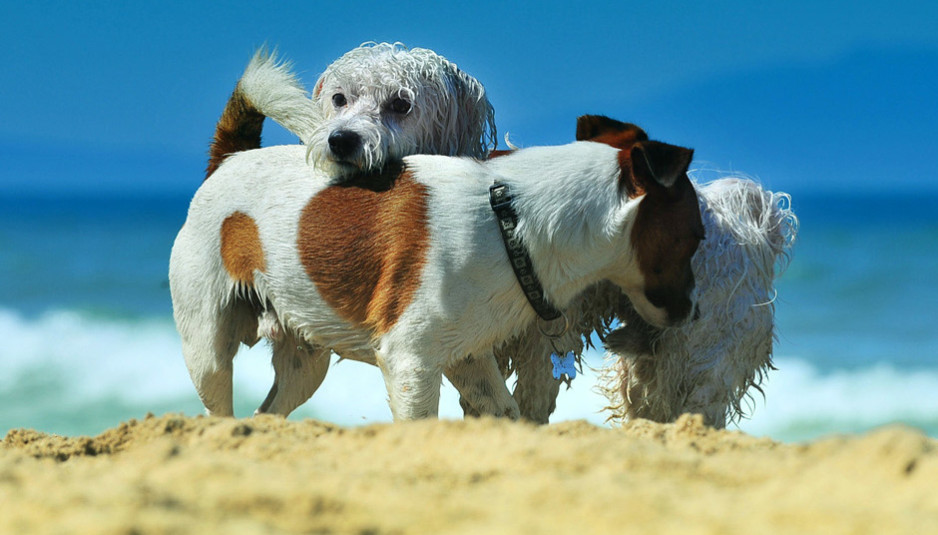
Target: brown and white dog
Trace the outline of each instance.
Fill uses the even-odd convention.
[[[518,218],[516,234],[527,249],[548,300],[561,309],[599,281],[609,281],[625,293],[644,320],[659,327],[681,323],[691,312],[690,293],[694,285],[690,260],[704,234],[696,196],[686,173],[693,151],[623,133],[613,144],[578,142],[562,146],[524,149],[489,161],[439,156],[410,156],[381,174],[360,175],[337,186],[319,169],[307,165],[304,146],[278,146],[239,152],[224,160],[194,195],[187,220],[174,243],[170,263],[170,282],[176,323],[182,339],[184,357],[200,397],[210,414],[232,415],[232,360],[241,342],[253,344],[262,336],[271,339],[278,382],[264,406],[268,412],[286,414],[312,395],[326,374],[331,349],[348,358],[377,363],[383,372],[395,420],[436,416],[442,373],[457,371],[466,360],[476,361],[472,376],[480,391],[504,408],[511,399],[491,352],[494,345],[515,336],[535,323],[535,315],[512,271],[489,200],[489,188],[496,182],[509,186]]]

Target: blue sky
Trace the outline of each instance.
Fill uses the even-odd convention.
[[[365,41],[397,41],[438,51],[481,80],[490,93],[500,134],[523,146],[571,141],[577,114],[602,113],[643,126],[654,138],[695,148],[698,166],[753,174],[773,189],[801,192],[938,191],[934,153],[938,143],[938,3],[932,2],[640,2],[578,3],[540,2],[411,3],[329,2],[37,2],[5,6],[0,17],[0,45],[4,51],[0,116],[0,194],[189,194],[200,184],[207,144],[223,105],[254,49],[265,42],[279,47],[281,55],[293,60],[308,86],[335,57]],[[265,129],[265,145],[295,141],[272,124]]]

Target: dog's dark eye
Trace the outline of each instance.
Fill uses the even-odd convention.
[[[347,100],[344,94],[337,93],[332,96],[332,101],[335,107],[343,107],[347,105]]]
[[[387,108],[391,111],[398,114],[406,114],[410,112],[412,107],[410,102],[402,98],[395,98],[388,103]]]

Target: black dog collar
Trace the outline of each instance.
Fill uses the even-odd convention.
[[[509,260],[516,277],[522,288],[528,301],[539,317],[546,321],[550,321],[561,317],[562,313],[549,303],[545,298],[542,286],[536,275],[532,261],[523,243],[515,234],[518,220],[517,215],[512,205],[512,198],[509,191],[508,185],[497,181],[489,188],[490,194],[490,204],[496,216]]]

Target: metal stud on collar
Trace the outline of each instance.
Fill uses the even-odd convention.
[[[569,319],[563,311],[560,311],[560,317],[563,321],[563,327],[559,332],[555,333],[550,332],[544,327],[553,324],[556,320],[545,320],[539,316],[536,320],[536,324],[539,332],[547,338],[554,339],[561,337],[569,330],[570,324]]]

